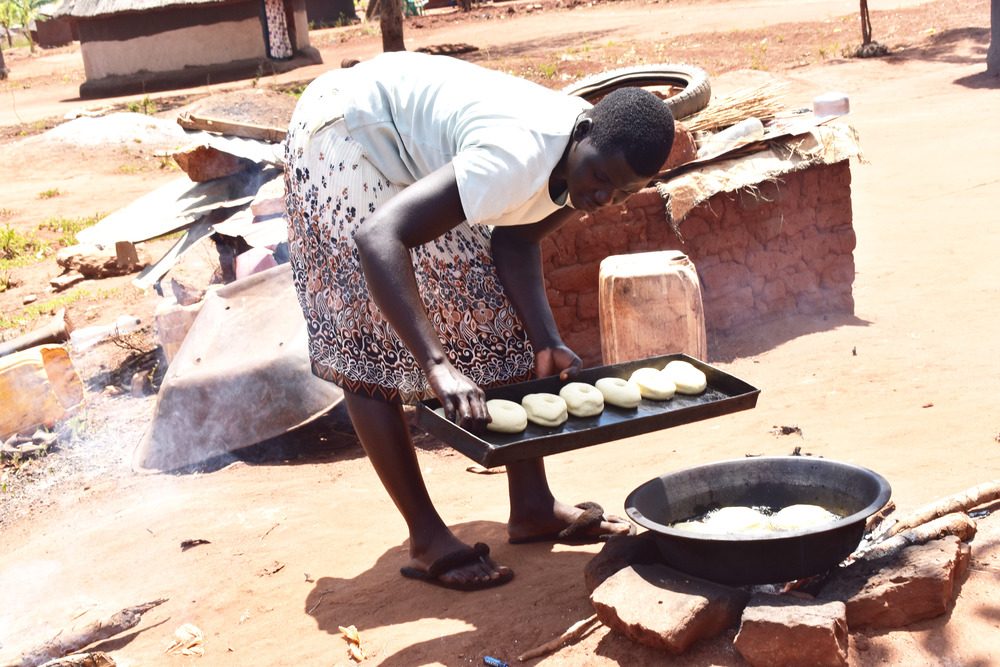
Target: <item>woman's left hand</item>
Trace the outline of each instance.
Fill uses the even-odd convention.
[[[562,381],[574,378],[580,371],[582,367],[582,360],[569,348],[564,343],[547,347],[535,352],[535,375],[540,378],[558,374]]]

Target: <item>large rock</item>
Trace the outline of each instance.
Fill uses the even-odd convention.
[[[86,278],[95,279],[129,274],[149,264],[150,260],[148,253],[129,242],[119,242],[115,246],[83,243],[61,248],[56,255],[56,263],[69,273],[77,272]]]
[[[971,547],[953,535],[921,545],[910,546],[888,557],[874,561],[858,561],[837,573],[820,593],[820,598],[826,600],[842,600],[846,601],[848,626],[852,631],[865,628],[882,629],[895,629],[943,614],[949,609],[970,560]]]
[[[714,637],[738,623],[741,612],[750,597],[745,591],[691,577],[662,564],[627,566],[609,577],[591,593],[591,602],[601,622],[636,642],[675,654],[680,654],[698,640]]]
[[[195,144],[171,155],[180,168],[195,182],[202,182],[228,176],[245,171],[253,166],[253,162],[206,144]]]
[[[644,532],[638,535],[620,535],[610,537],[601,550],[587,564],[584,571],[585,582],[587,589],[591,593],[607,579],[622,569],[631,565],[642,564],[652,564],[660,561],[659,551],[652,533]]]
[[[838,601],[822,602],[772,595],[755,595],[744,610],[740,628],[734,643],[737,650],[752,667],[845,667],[848,663],[848,631],[845,603]]]

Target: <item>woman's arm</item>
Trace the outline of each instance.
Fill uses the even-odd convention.
[[[498,227],[492,231],[492,253],[499,277],[526,330],[536,354],[536,375],[542,377],[559,372],[564,380],[576,375],[582,366],[581,359],[562,342],[545,292],[539,240],[579,213],[570,209],[561,209],[536,224]]]
[[[354,235],[369,292],[387,320],[394,328],[427,376],[432,388],[449,417],[465,427],[478,428],[488,421],[483,391],[450,363],[422,304],[411,261],[410,249],[434,239],[453,228],[465,219],[453,167],[449,164],[406,188],[380,208]]]

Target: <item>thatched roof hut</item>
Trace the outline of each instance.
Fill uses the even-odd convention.
[[[80,87],[81,98],[212,83],[254,74],[267,74],[321,61],[318,52],[310,46],[305,0],[64,0],[52,13],[56,16],[71,18],[77,26],[87,80]]]

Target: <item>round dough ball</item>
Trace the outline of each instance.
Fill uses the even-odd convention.
[[[588,417],[600,414],[604,408],[604,397],[601,391],[589,384],[580,382],[570,382],[560,389],[559,396],[565,400],[569,414],[578,417]]]
[[[486,402],[486,407],[492,420],[487,424],[487,430],[502,433],[518,433],[524,431],[527,425],[527,415],[525,409],[516,402],[503,399],[491,399]]]
[[[630,377],[630,381],[638,385],[642,398],[654,400],[667,400],[673,397],[676,391],[676,387],[670,378],[657,369],[649,367],[636,369]]]
[[[717,534],[762,534],[771,532],[772,528],[768,517],[758,510],[751,507],[739,506],[722,507],[706,517],[705,523],[710,532]]]
[[[642,398],[639,387],[635,384],[624,379],[612,377],[607,377],[596,380],[595,385],[600,392],[607,403],[618,407],[627,408],[636,408],[640,403]]]
[[[839,516],[818,505],[804,504],[795,504],[784,508],[773,514],[770,518],[771,527],[777,531],[792,531],[809,529],[836,521]]]
[[[563,424],[568,418],[568,410],[566,401],[558,395],[547,393],[534,393],[523,396],[521,404],[527,414],[527,419],[533,423],[548,427],[554,427]]]
[[[678,522],[671,525],[672,528],[688,532],[706,534],[713,534],[713,532],[706,522],[699,520]]]
[[[681,360],[673,360],[666,365],[662,372],[675,384],[677,393],[695,395],[702,393],[707,388],[707,379],[705,373],[687,361]]]

